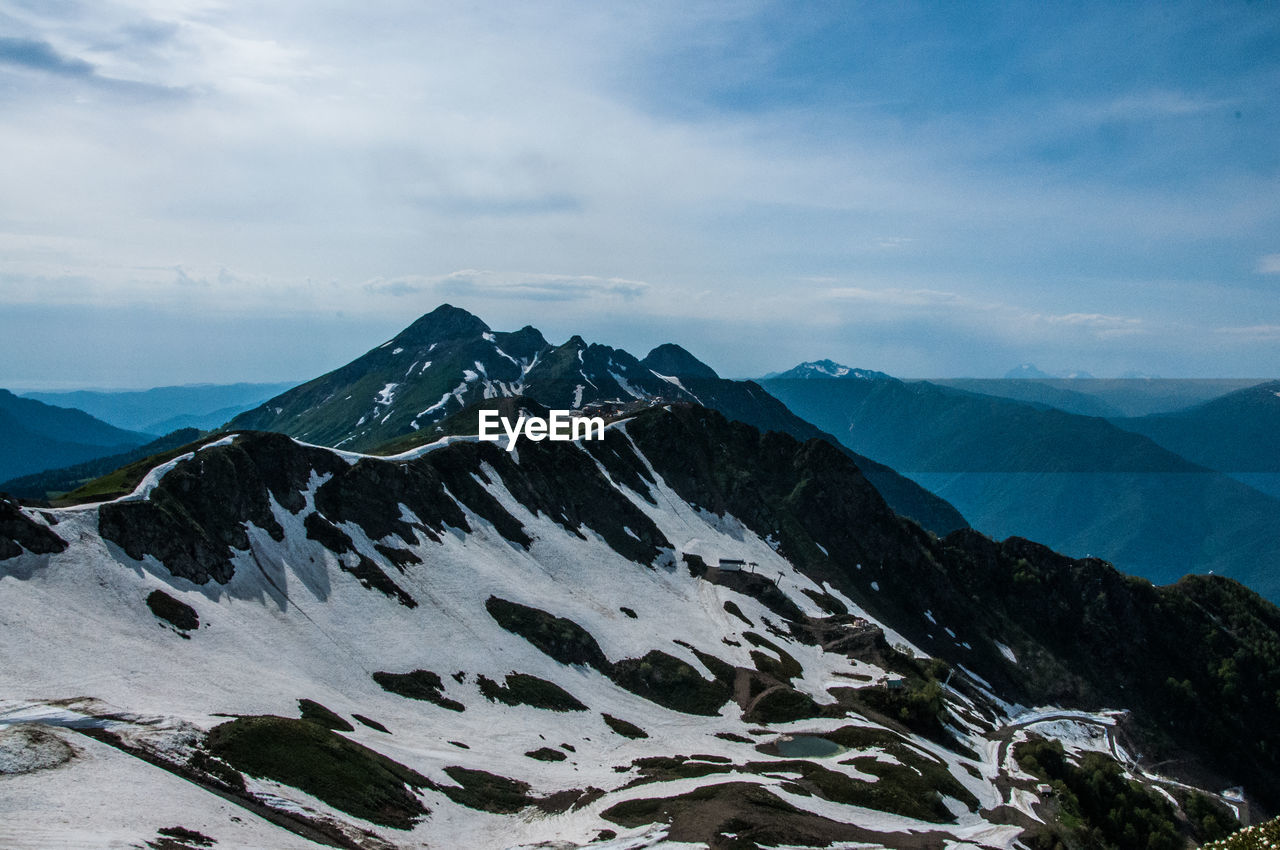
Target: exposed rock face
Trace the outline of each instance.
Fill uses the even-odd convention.
[[[486,488],[499,483],[522,504],[576,533],[581,526],[601,535],[611,546],[628,558],[649,563],[669,544],[649,519],[618,491],[587,453],[559,450],[551,443],[531,443],[522,447],[519,461],[492,443],[460,443],[404,463],[365,458],[351,465],[329,451],[303,446],[280,434],[254,433],[239,436],[232,444],[207,447],[167,472],[146,500],[110,502],[100,507],[100,533],[136,560],[151,554],[177,576],[202,584],[210,580],[225,584],[233,574],[233,553],[250,549],[246,523],[265,530],[274,540],[283,540],[283,532],[271,509],[272,501],[295,515],[307,505],[303,492],[317,479],[328,479],[314,490],[315,511],[304,516],[307,535],[338,555],[354,551],[350,537],[336,526],[354,522],[372,541],[394,536],[408,544],[417,544],[419,534],[434,540],[448,527],[471,530],[462,506],[495,525],[509,541],[527,547],[532,538]],[[43,528],[18,514],[15,520],[36,540]],[[620,433],[612,433],[599,451],[607,454],[626,440]],[[380,568],[371,563],[355,567],[369,573]],[[399,506],[407,508],[417,521],[406,521]]]
[[[284,533],[271,511],[271,499],[294,514],[304,506],[303,492],[313,474],[332,475],[346,464],[331,452],[301,446],[283,435],[262,434],[230,444],[209,447],[180,462],[162,478],[146,500],[108,502],[99,509],[100,533],[136,559],[152,554],[174,574],[202,585],[211,579],[224,584],[232,575],[232,550],[248,551],[247,522],[260,528],[279,541]]]
[[[25,550],[37,554],[49,554],[63,551],[67,544],[50,528],[35,521],[21,510],[16,501],[0,494],[0,561],[18,556]]]

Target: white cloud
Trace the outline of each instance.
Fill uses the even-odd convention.
[[[461,296],[539,301],[572,301],[608,299],[634,300],[650,290],[650,285],[646,282],[621,278],[603,278],[591,275],[561,275],[541,273],[510,273],[467,269],[435,277],[409,276],[386,280],[381,279],[367,282],[364,289],[373,294],[396,296],[429,295],[443,299]]]
[[[1150,290],[1125,281],[1151,263],[1173,265],[1190,243],[1257,256],[1250,234],[1271,233],[1280,211],[1274,176],[1251,172],[1242,177],[1151,186],[1044,163],[1085,122],[1132,116],[1196,116],[1230,106],[1220,99],[1173,88],[1099,97],[1092,103],[996,103],[989,112],[904,116],[898,92],[860,92],[841,109],[805,100],[729,108],[686,99],[679,74],[700,83],[702,57],[731,53],[721,81],[728,92],[775,57],[766,36],[746,46],[730,43],[761,4],[666,2],[600,7],[563,0],[505,3],[250,4],[241,0],[115,0],[18,3],[0,1],[0,16],[19,38],[35,40],[122,87],[27,69],[0,78],[0,303],[108,303],[278,315],[307,311],[393,318],[453,297],[495,324],[558,321],[580,332],[623,312],[633,322],[704,321],[786,325],[801,339],[814,327],[832,335],[926,325],[1023,346],[1044,338],[1092,342],[1166,333],[1171,311],[1192,315],[1204,288],[1166,307],[1172,287]],[[1264,301],[1242,298],[1200,323],[1206,327],[1274,321]],[[1280,255],[1268,254],[1257,267],[1265,275],[1280,272]]]
[[[1261,324],[1261,325],[1226,327],[1220,327],[1215,329],[1217,333],[1244,340],[1280,340],[1280,325]]]
[[[1017,304],[981,298],[950,291],[927,289],[849,287],[833,287],[826,292],[826,297],[837,302],[853,302],[887,308],[901,316],[924,315],[958,326],[981,324],[1002,337],[1015,338],[1025,337],[1028,332],[1040,333],[1052,328],[1081,332],[1092,337],[1103,338],[1142,334],[1150,331],[1149,322],[1137,317],[1082,312],[1048,313]],[[874,314],[877,320],[889,318],[885,314]]]

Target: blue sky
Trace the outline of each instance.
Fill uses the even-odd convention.
[[[727,376],[757,375],[821,356],[905,376],[997,375],[1026,360],[1049,372],[1273,377],[1280,368],[1280,4],[786,3],[420,3],[0,0],[0,387],[31,388],[310,378],[364,351],[444,300],[472,310],[498,329],[533,323],[558,342],[575,333],[641,353],[664,340],[680,342]]]

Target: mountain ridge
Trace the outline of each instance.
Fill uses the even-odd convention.
[[[801,438],[830,437],[790,412],[756,383],[726,380],[681,347],[669,343],[652,349],[645,360],[682,375],[660,373],[625,351],[571,336],[563,345],[552,345],[531,325],[513,333],[494,332],[480,318],[447,303],[414,321],[406,330],[345,365],[297,387],[230,421],[226,429],[272,430],[309,442],[359,451],[381,451],[392,445],[397,451],[438,438],[444,421],[476,406],[523,396],[548,408],[575,409],[684,401],[703,404],[761,428],[781,430]],[[968,525],[963,516],[949,504],[875,460],[854,455],[898,510],[940,535]]]
[[[1275,437],[1280,431],[1280,379],[1237,390],[1179,411],[1138,417],[1112,419],[1112,423],[1125,430],[1144,435],[1159,444],[1198,463],[1223,472],[1280,473],[1280,448]]]
[[[260,383],[241,382],[230,384],[193,384],[155,387],[144,390],[105,390],[23,391],[18,395],[58,406],[79,408],[116,427],[149,434],[162,435],[181,427],[196,427],[207,428],[219,426],[237,414],[294,385],[288,382]],[[220,420],[208,421],[216,413],[225,414]]]
[[[1243,782],[1263,806],[1276,806],[1276,728],[1263,721],[1279,683],[1264,659],[1280,635],[1280,611],[1231,580],[1205,577],[1158,589],[1095,560],[1072,560],[1024,540],[993,541],[969,530],[939,540],[896,516],[847,455],[829,442],[763,432],[696,405],[672,404],[614,423],[600,442],[522,444],[516,453],[466,439],[397,459],[358,458],[270,433],[231,433],[159,468],[131,495],[93,508],[40,512],[0,503],[0,601],[12,617],[0,626],[0,649],[27,646],[0,675],[0,685],[22,682],[24,705],[0,704],[0,716],[58,718],[79,716],[104,725],[119,745],[264,805],[284,806],[366,848],[439,841],[479,848],[557,840],[584,847],[608,830],[632,847],[660,846],[671,830],[712,846],[828,845],[835,838],[893,845],[904,830],[1010,848],[1024,832],[1070,841],[1020,747],[1034,732],[1132,774],[1146,787],[1179,788],[1105,754],[1122,733],[1180,778],[1213,788]],[[389,758],[396,810],[372,808],[316,779],[364,759]],[[780,752],[796,732],[840,743],[843,760]],[[245,827],[193,805],[181,823],[211,835]],[[77,681],[89,664],[98,672],[87,699],[58,703],[60,682]],[[32,650],[26,632],[37,622],[65,637]],[[271,748],[269,733],[310,755],[299,765]],[[727,556],[760,564],[756,571],[722,568]],[[56,775],[88,777],[82,756]],[[1009,703],[1054,705],[1037,715]],[[1214,705],[1178,696],[1214,692]],[[92,637],[73,624],[92,615]]]

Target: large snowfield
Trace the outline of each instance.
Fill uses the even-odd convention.
[[[470,534],[457,529],[408,547],[423,562],[391,574],[418,605],[412,609],[362,585],[335,554],[308,537],[302,523],[324,478],[313,473],[301,512],[272,508],[286,535],[281,542],[250,526],[251,550],[236,553],[231,581],[198,585],[175,576],[151,556],[135,561],[98,532],[98,507],[26,512],[67,541],[66,551],[51,555],[23,554],[0,565],[0,848],[142,848],[178,826],[215,840],[217,848],[295,848],[316,844],[154,762],[184,763],[206,731],[238,715],[298,716],[298,699],[314,700],[347,719],[356,713],[385,726],[386,733],[358,721],[346,736],[447,787],[457,784],[444,769],[460,765],[528,783],[537,795],[590,787],[606,792],[576,809],[553,815],[533,808],[501,815],[461,805],[436,789],[417,792],[430,813],[407,831],[363,821],[289,785],[249,777],[248,792],[261,805],[336,825],[358,847],[699,847],[670,840],[661,824],[626,829],[600,815],[628,799],[676,796],[699,787],[733,781],[761,784],[793,807],[876,833],[879,840],[835,846],[900,846],[926,834],[951,847],[1013,847],[1021,829],[990,813],[1007,805],[1036,820],[1037,795],[993,732],[968,723],[955,730],[979,758],[968,758],[915,735],[908,746],[941,763],[980,802],[976,811],[948,797],[955,824],[935,823],[798,794],[786,788],[787,772],[735,771],[638,784],[637,758],[681,754],[737,765],[762,759],[756,748],[783,735],[873,724],[857,715],[768,724],[749,723],[732,700],[714,717],[672,711],[621,687],[590,666],[562,664],[499,625],[484,605],[492,595],[572,620],[591,634],[611,662],[659,649],[714,677],[690,647],[697,647],[734,666],[753,667],[747,622],[725,609],[731,601],[759,633],[778,617],[755,598],[693,576],[680,559],[685,554],[750,561],[807,615],[824,616],[808,593],[840,595],[813,582],[735,518],[690,506],[655,474],[655,505],[617,484],[675,546],[648,565],[626,559],[585,526],[575,533],[522,505],[493,473],[483,485],[535,540],[527,549],[507,541],[488,521],[467,510]],[[774,632],[768,635],[804,668],[792,685],[820,704],[834,703],[829,688],[885,682],[887,670]],[[500,682],[511,672],[531,674],[558,685],[589,708],[563,712],[491,701],[478,690],[479,676]],[[1073,750],[1107,748],[1096,726],[1115,722],[1110,715],[1082,716],[1077,723],[1051,708],[1015,721],[1062,740]],[[420,670],[439,674],[445,696],[466,706],[463,712],[384,691],[371,674]],[[157,588],[195,609],[200,626],[186,634],[153,614],[145,600]],[[357,523],[341,526],[359,552],[386,563]],[[604,713],[637,725],[648,738],[624,738],[605,723]],[[181,458],[152,473],[129,499],[142,499]],[[876,779],[832,756],[822,766],[868,781]],[[135,753],[83,733],[94,726],[108,730]],[[524,754],[554,748],[564,760],[541,762]],[[972,700],[950,688],[946,699],[961,709]]]

